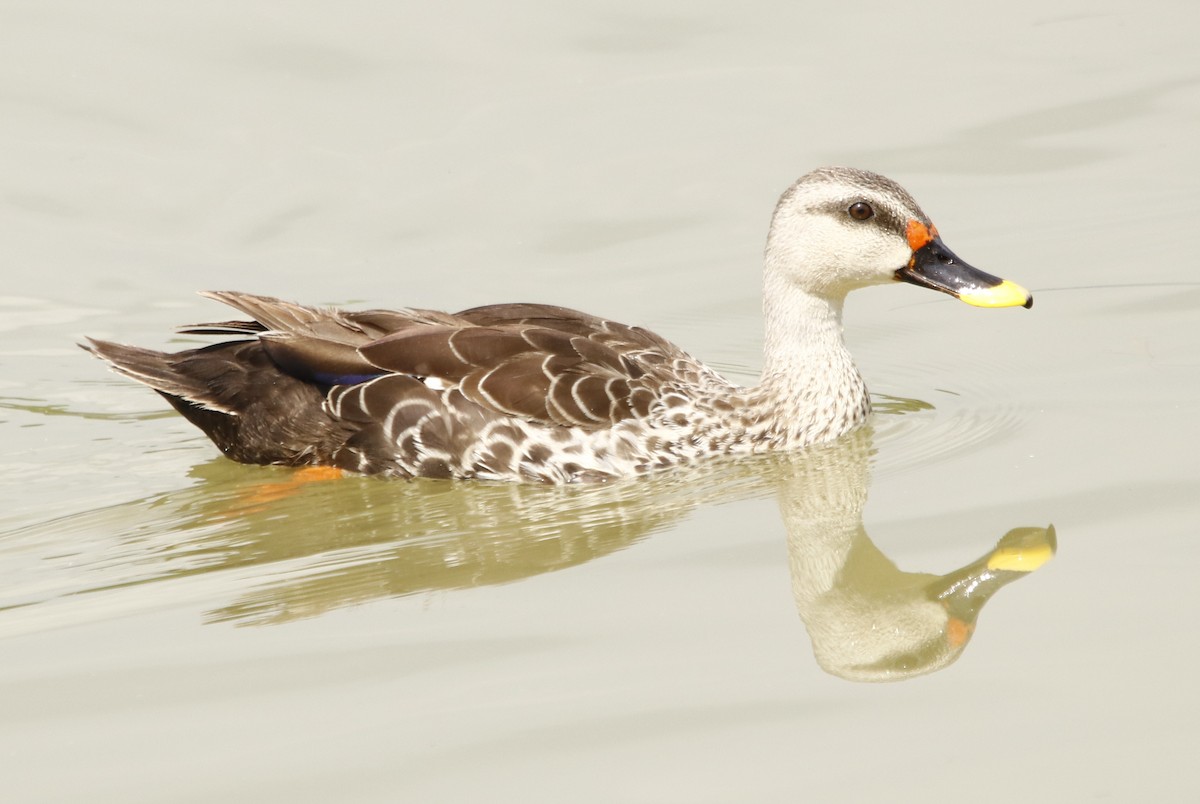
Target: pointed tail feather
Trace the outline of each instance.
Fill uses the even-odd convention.
[[[202,430],[229,458],[246,463],[299,465],[308,464],[328,464],[353,432],[324,411],[324,393],[317,387],[280,371],[257,340],[227,342],[173,354],[89,338],[81,347],[105,361],[115,371],[154,389],[187,419]]]
[[[116,372],[142,383],[167,396],[180,398],[207,408],[234,415],[235,410],[217,400],[200,377],[181,371],[178,365],[178,355],[97,339],[87,338],[85,343],[78,344],[85,350],[103,360]]]
[[[176,331],[181,334],[218,335],[256,335],[268,330],[264,325],[256,321],[246,321],[234,320],[232,321],[212,322],[180,326]]]

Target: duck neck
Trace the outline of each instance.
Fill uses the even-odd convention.
[[[865,385],[844,342],[842,316],[845,294],[823,295],[802,289],[775,272],[768,271],[765,279],[764,298],[765,337],[763,377],[757,392],[762,404],[772,409],[776,439],[792,444],[826,441],[840,436],[865,419],[869,411],[869,400]]]

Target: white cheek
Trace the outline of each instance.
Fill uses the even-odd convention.
[[[856,288],[886,283],[892,280],[896,271],[906,265],[912,254],[902,236],[882,230],[874,226],[853,224],[824,215],[789,215],[785,213],[775,219],[766,250],[767,273],[811,290],[822,292],[844,293]]]
[[[906,265],[912,256],[908,245],[894,235],[876,230],[869,238],[864,238],[860,243],[860,259],[856,273],[856,280],[862,284],[876,284],[892,280],[896,271]]]
[[[912,251],[906,243],[899,242],[897,238],[888,237],[886,246],[883,251],[879,265],[879,271],[885,279],[892,279],[895,272],[908,264],[912,257]]]

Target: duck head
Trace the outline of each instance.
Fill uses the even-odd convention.
[[[882,175],[845,167],[824,167],[803,176],[784,193],[776,207],[766,247],[767,279],[788,284],[827,299],[839,299],[855,288],[901,281],[947,293],[971,305],[983,307],[1032,306],[1032,295],[1020,286],[974,268],[956,256],[941,240],[936,228],[904,188]]]

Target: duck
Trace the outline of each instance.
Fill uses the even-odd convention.
[[[718,456],[793,450],[836,440],[863,424],[871,413],[870,396],[843,338],[843,308],[847,293],[871,285],[907,283],[951,295],[976,307],[1032,307],[1032,295],[1019,285],[967,265],[945,245],[931,220],[901,185],[874,172],[846,167],[823,167],[798,178],[778,199],[770,224],[763,259],[764,361],[759,384],[747,387],[733,383],[673,343],[648,330],[559,306],[536,303],[499,303],[451,313],[419,308],[352,310],[299,304],[268,296],[224,290],[200,294],[237,310],[245,319],[182,326],[181,334],[230,336],[215,344],[169,353],[92,338],[80,344],[118,373],[153,388],[232,460],[249,464],[309,467],[368,475],[569,484],[611,481]]]

